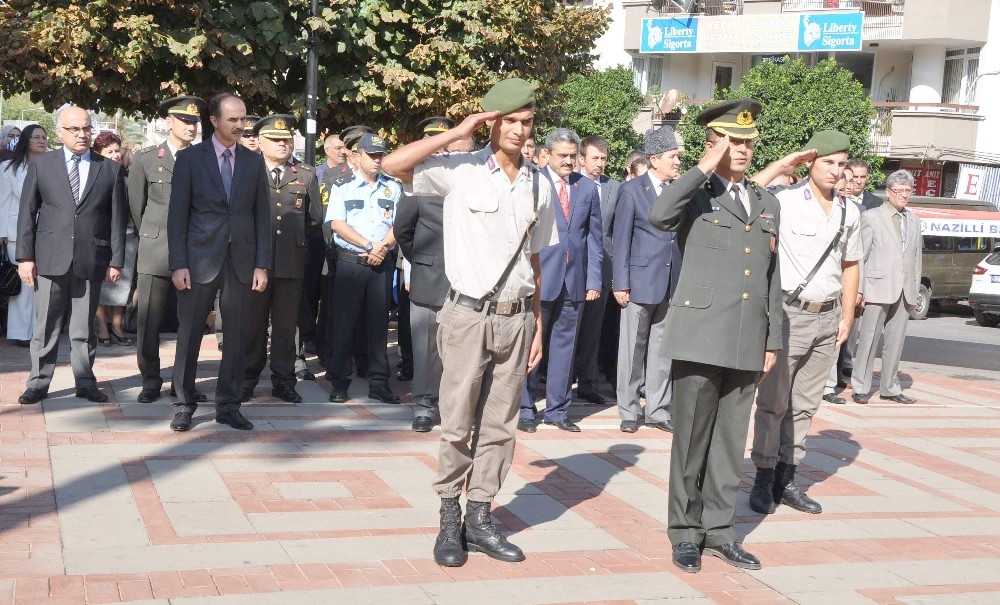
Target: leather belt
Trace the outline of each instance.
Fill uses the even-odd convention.
[[[840,303],[839,299],[832,299],[828,301],[820,302],[816,302],[804,301],[800,299],[796,299],[791,302],[784,302],[789,306],[811,313],[824,313],[832,310]]]
[[[532,297],[526,297],[509,301],[486,301],[465,295],[453,290],[449,290],[447,298],[457,304],[474,310],[480,312],[486,309],[486,314],[494,314],[504,316],[511,316],[527,310]]]
[[[367,257],[338,249],[337,252],[337,256],[338,260],[341,260],[367,266],[368,262]]]

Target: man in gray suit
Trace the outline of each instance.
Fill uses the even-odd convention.
[[[235,95],[223,92],[209,100],[208,111],[215,132],[210,138],[179,153],[176,161],[168,212],[169,263],[174,286],[178,289],[178,332],[173,379],[178,398],[170,428],[175,431],[189,430],[197,403],[194,389],[198,354],[204,330],[204,321],[219,292],[225,342],[216,389],[216,421],[241,430],[251,430],[254,425],[240,414],[241,383],[244,366],[246,322],[251,291],[263,292],[267,285],[267,271],[271,264],[269,192],[263,157],[239,144],[246,121],[245,104]]]
[[[124,259],[124,238],[127,213],[124,182],[118,164],[90,151],[93,126],[88,112],[78,107],[68,107],[59,112],[56,122],[57,134],[64,148],[44,153],[29,164],[20,199],[16,253],[19,275],[26,286],[35,288],[34,335],[30,344],[31,368],[26,390],[19,398],[20,404],[34,404],[45,398],[54,373],[61,331],[68,310],[72,368],[75,378],[76,396],[96,402],[107,401],[107,396],[98,390],[92,369],[96,353],[96,335],[92,327],[102,281],[118,281]]]
[[[160,145],[147,148],[137,154],[127,180],[129,206],[139,238],[137,266],[138,315],[137,320],[137,360],[142,380],[142,389],[136,400],[141,403],[150,403],[159,399],[162,383],[159,348],[160,342],[159,334],[168,305],[172,285],[168,259],[167,215],[176,155],[192,144],[206,109],[206,102],[199,97],[181,96],[164,101],[160,106],[160,115],[165,118],[168,128],[167,139]],[[205,395],[195,392],[196,401],[205,401]]]
[[[772,368],[781,345],[781,285],[776,250],[780,208],[774,196],[744,178],[758,133],[754,119],[762,107],[752,99],[739,99],[710,106],[698,116],[697,123],[706,127],[706,152],[700,162],[659,194],[648,216],[653,227],[677,232],[685,262],[670,306],[662,355],[672,359],[674,437],[672,441],[668,513],[668,535],[673,545],[673,563],[684,572],[700,571],[702,551],[743,569],[760,569],[760,561],[742,548],[734,533],[735,508],[754,393],[758,377]]]
[[[864,312],[860,320],[859,337],[852,379],[853,401],[866,405],[871,396],[875,352],[880,336],[883,336],[880,399],[911,405],[915,400],[903,394],[897,372],[905,337],[908,318],[916,304],[922,269],[922,238],[919,218],[906,208],[914,187],[914,177],[907,170],[899,170],[889,175],[885,185],[887,196],[886,203],[864,213],[861,218],[861,235],[864,249],[863,274],[860,288]]]
[[[618,363],[617,396],[622,432],[635,433],[644,417],[645,425],[666,431],[673,430],[670,414],[671,386],[670,372],[671,360],[659,354],[663,347],[669,298],[677,284],[681,268],[681,254],[676,241],[676,233],[654,228],[648,220],[649,211],[655,199],[679,174],[680,163],[675,132],[669,125],[646,133],[643,149],[651,166],[645,174],[624,184],[615,211],[614,220],[616,227],[613,239],[614,297],[622,309]],[[647,385],[645,410],[640,404],[640,389],[645,378]]]
[[[599,136],[590,136],[581,141],[580,160],[580,172],[598,184],[603,235],[602,284],[602,297],[585,302],[576,351],[575,372],[578,379],[578,397],[594,404],[603,405],[609,404],[599,392],[600,372],[614,367],[617,347],[617,326],[620,309],[615,303],[608,304],[612,289],[611,238],[611,228],[621,183],[604,174],[609,154],[609,144]]]

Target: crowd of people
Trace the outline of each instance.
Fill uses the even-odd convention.
[[[851,157],[850,137],[834,130],[817,131],[802,149],[749,176],[761,105],[748,98],[714,104],[697,116],[706,133],[699,163],[682,171],[678,136],[670,125],[648,131],[621,183],[605,174],[610,145],[598,134],[555,128],[542,141],[534,138],[535,96],[532,84],[516,78],[498,82],[482,100],[482,111],[458,123],[437,115],[421,122],[417,140],[393,151],[373,129],[358,124],[324,138],[325,162],[313,168],[293,159],[294,115],[247,116],[243,100],[232,94],[168,99],[158,108],[168,127],[167,141],[130,156],[113,133],[94,134],[89,112],[74,106],[59,111],[55,134],[63,146],[48,152],[48,134],[35,124],[9,138],[10,158],[0,164],[0,234],[25,286],[9,304],[7,337],[30,350],[31,373],[19,403],[36,404],[47,396],[63,326],[67,324],[77,397],[103,402],[92,370],[98,344],[133,344],[122,327],[123,308],[135,297],[140,404],[163,397],[160,333],[177,322],[170,394],[175,400],[171,430],[188,431],[206,394],[196,389],[198,353],[213,312],[222,355],[214,397],[215,421],[242,430],[254,429],[240,407],[252,398],[269,359],[272,396],[297,404],[296,381],[316,379],[308,360],[314,353],[331,386],[330,402],[347,402],[353,378],[366,378],[369,398],[396,405],[387,350],[390,314],[397,314],[400,380],[412,381],[413,431],[427,432],[440,423],[440,451],[434,488],[441,498],[440,529],[433,554],[440,565],[461,566],[471,550],[514,563],[525,555],[491,524],[490,507],[512,463],[516,431],[535,432],[540,422],[574,433],[582,429],[567,413],[576,398],[595,405],[617,405],[624,434],[646,427],[673,433],[667,525],[676,566],[696,573],[705,553],[747,570],[761,567],[732,532],[745,443],[753,411],[752,461],[757,469],[749,506],[764,515],[782,505],[813,514],[823,509],[794,482],[813,417],[822,401],[838,404],[849,379],[856,404],[870,401],[876,344],[884,334],[880,398],[906,404],[896,371],[920,276],[920,223],[906,207],[915,182],[906,170],[888,175],[885,202],[868,191],[869,165]],[[478,147],[474,136],[485,125],[490,139]],[[613,400],[599,392],[605,380],[613,386]]]

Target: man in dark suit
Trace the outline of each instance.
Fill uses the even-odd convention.
[[[666,320],[669,302],[681,270],[681,255],[676,240],[676,234],[653,228],[648,219],[649,211],[655,199],[679,174],[680,162],[674,128],[665,126],[645,134],[644,148],[650,167],[645,174],[623,184],[615,212],[615,232],[612,245],[614,253],[614,298],[622,310],[616,388],[622,432],[635,433],[642,423],[664,431],[672,431],[670,359],[660,355],[667,327]],[[647,385],[645,409],[640,405],[640,389],[644,380]]]
[[[851,170],[853,184],[857,196],[861,198],[860,201],[865,210],[870,210],[882,205],[884,201],[882,198],[867,190],[870,172],[870,167],[867,162],[859,158],[850,158],[845,168]]]
[[[167,140],[160,145],[147,148],[137,154],[127,179],[128,201],[139,238],[137,269],[138,275],[137,360],[142,380],[142,389],[136,400],[141,403],[151,403],[159,398],[163,381],[160,371],[159,337],[161,326],[168,309],[172,285],[168,257],[167,216],[176,155],[192,144],[207,106],[203,99],[191,96],[181,96],[164,101],[160,106],[160,115],[167,121],[168,131]],[[199,401],[206,399],[202,393],[196,393],[195,398]]]
[[[19,275],[26,286],[36,288],[34,335],[30,344],[31,370],[26,389],[19,399],[20,404],[35,404],[46,397],[55,367],[59,338],[68,311],[71,362],[76,384],[76,396],[97,402],[107,401],[107,396],[98,390],[92,368],[96,353],[96,336],[92,326],[102,281],[118,281],[124,259],[124,238],[127,213],[124,182],[118,164],[90,151],[92,126],[88,111],[78,107],[67,107],[57,115],[57,134],[64,148],[45,153],[29,164],[20,201],[16,253]]]
[[[247,360],[243,375],[241,399],[244,403],[251,398],[267,359],[268,328],[270,324],[270,346],[272,395],[291,403],[300,403],[302,399],[295,389],[296,332],[300,308],[308,250],[308,237],[321,229],[322,220],[319,185],[312,168],[303,164],[293,165],[290,161],[296,120],[292,115],[276,114],[258,120],[254,128],[269,177],[271,250],[272,266],[265,291],[251,293],[247,329]]]
[[[603,252],[600,204],[596,183],[575,172],[580,138],[570,129],[557,128],[547,136],[545,146],[551,151],[547,170],[542,171],[552,186],[551,194],[559,206],[555,211],[559,242],[542,250],[540,254],[541,273],[541,306],[544,354],[547,360],[546,405],[542,421],[569,432],[579,432],[580,428],[566,416],[572,400],[572,375],[574,356],[584,302],[598,298],[601,294],[601,265]],[[531,374],[523,389],[518,430],[534,432],[537,427],[535,403],[532,392],[540,381],[537,371]]]
[[[612,272],[611,227],[614,219],[615,207],[618,199],[620,183],[604,174],[609,152],[609,144],[599,136],[592,136],[582,140],[580,156],[580,173],[597,183],[602,223],[603,253],[601,266],[602,296],[585,303],[577,346],[575,367],[578,380],[578,396],[582,399],[602,406],[608,403],[598,391],[601,371],[614,367],[617,355],[619,307],[613,303],[608,304],[612,289]]]
[[[676,232],[685,261],[671,301],[662,355],[672,358],[674,435],[670,459],[668,530],[674,565],[689,573],[700,571],[702,551],[743,569],[760,569],[760,561],[743,549],[734,532],[735,513],[754,392],[759,376],[772,368],[782,345],[781,285],[776,253],[780,208],[774,196],[746,179],[745,173],[750,164],[754,141],[759,135],[754,119],[762,107],[752,99],[738,99],[713,105],[698,115],[697,124],[706,127],[706,152],[698,164],[660,192],[648,216],[653,227]]]
[[[169,260],[173,283],[178,290],[178,332],[173,380],[178,398],[171,430],[188,431],[197,403],[194,397],[198,354],[204,330],[204,321],[219,292],[225,342],[216,390],[216,421],[241,430],[251,430],[254,425],[240,414],[240,387],[244,367],[246,322],[251,291],[263,292],[267,285],[267,269],[271,267],[270,216],[267,177],[262,156],[239,145],[246,119],[245,104],[235,95],[223,92],[209,100],[208,113],[215,132],[210,138],[179,153],[176,161],[168,214]]]

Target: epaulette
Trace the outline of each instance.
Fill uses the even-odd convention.
[[[399,185],[402,185],[402,181],[399,179],[393,176],[386,173],[382,173],[387,179],[388,180],[394,182]]]
[[[758,200],[762,199],[761,191],[757,183],[752,180],[748,180],[749,188],[753,190],[756,195]]]
[[[342,186],[354,180],[355,176],[352,172],[347,174],[342,174],[340,175],[332,181],[333,185],[338,186]]]
[[[153,145],[142,149],[137,152],[137,155],[141,155],[154,151],[160,147],[160,145]]]

